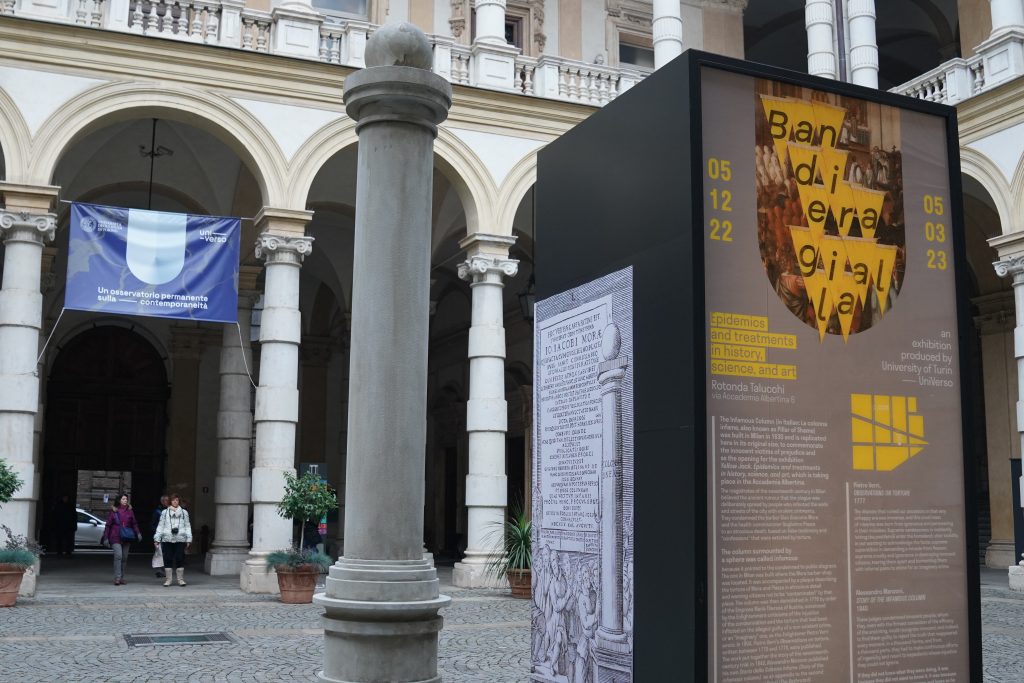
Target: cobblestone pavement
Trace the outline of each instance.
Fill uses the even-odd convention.
[[[189,571],[190,586],[163,588],[152,573],[144,571],[145,559],[132,557],[127,587],[115,587],[106,581],[106,558],[65,559],[45,567],[36,599],[19,599],[17,607],[0,611],[0,683],[187,683],[315,681],[322,657],[321,610],[311,605],[283,605],[271,597],[241,594],[235,577],[215,578]],[[527,681],[529,642],[528,603],[509,598],[506,591],[464,591],[450,586],[450,569],[441,568],[442,590],[454,599],[446,611],[440,646],[440,669],[447,683],[518,683]],[[1004,572],[986,571],[981,578],[985,683],[1024,683],[1024,595],[1007,590]],[[128,647],[123,634],[218,632],[227,632],[234,640],[226,644]]]

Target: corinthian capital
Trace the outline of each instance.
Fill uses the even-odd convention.
[[[267,263],[286,262],[301,264],[305,256],[312,252],[313,237],[307,236],[282,235],[271,233],[263,233],[258,236],[255,245],[255,255],[258,259],[265,258]]]
[[[1024,255],[1009,257],[993,263],[996,273],[1000,277],[1012,276],[1014,285],[1024,284]]]
[[[518,260],[486,255],[473,255],[458,266],[458,274],[461,279],[474,281],[489,273],[497,273],[511,278],[518,272]]]
[[[40,243],[53,240],[55,236],[56,224],[56,216],[52,213],[34,213],[26,211],[15,212],[0,208],[0,232],[3,236],[4,242],[25,241]]]

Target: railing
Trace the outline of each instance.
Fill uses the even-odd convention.
[[[525,56],[518,56],[515,61],[514,75],[515,91],[528,95],[535,95],[534,85],[536,78],[536,71],[538,64],[538,60]]]
[[[286,54],[352,68],[364,68],[365,45],[375,26],[365,21],[327,17],[314,13],[304,14],[269,12],[246,8],[243,0],[70,0],[56,12],[52,0],[0,0],[0,15],[16,15],[142,35],[224,46],[253,52],[270,53],[280,50]],[[612,68],[601,64],[590,64],[547,55],[537,58],[514,54],[506,47],[491,49],[486,45],[473,48],[458,43],[450,36],[429,35],[434,55],[434,71],[454,84],[495,88],[531,96],[603,106],[650,73],[633,67]],[[297,23],[301,24],[299,33],[312,29],[313,41],[295,51],[294,44],[281,43],[277,31],[288,31]],[[505,63],[504,75],[478,72],[478,59]]]
[[[587,64],[557,57],[542,56],[536,66],[534,81],[534,93],[542,97],[564,100],[597,106],[603,106],[644,78],[651,72],[632,67],[618,69],[596,64]]]
[[[246,9],[240,13],[240,29],[239,33],[240,43],[239,47],[243,50],[270,53],[270,41],[273,19],[270,13]]]
[[[74,14],[74,23],[78,25],[99,28],[103,27],[104,9],[104,5],[103,0],[73,0],[71,4]],[[13,11],[13,6],[16,0],[4,0],[5,3],[9,2]],[[7,14],[8,12],[0,10],[0,13]]]
[[[220,3],[215,0],[208,2],[201,0],[131,0],[129,7],[128,28],[131,33],[215,44],[220,42],[219,30],[221,15]]]
[[[985,88],[984,60],[982,55],[975,55],[968,59],[958,58],[952,59],[913,80],[891,89],[892,92],[924,100],[950,105],[954,105],[979,93]]]

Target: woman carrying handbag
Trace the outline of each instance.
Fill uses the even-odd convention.
[[[184,565],[185,553],[192,540],[192,532],[188,513],[180,504],[180,497],[173,494],[170,499],[170,504],[161,514],[154,537],[154,545],[162,550],[165,578],[164,586],[171,586],[172,568],[176,571],[177,582],[179,586],[185,586],[184,575]]]
[[[131,542],[141,540],[141,532],[129,502],[128,494],[122,494],[108,516],[102,539],[110,544],[113,551],[114,585],[126,585],[124,577]]]

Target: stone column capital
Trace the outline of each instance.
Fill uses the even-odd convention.
[[[999,277],[1013,276],[1013,286],[1024,285],[1024,254],[1004,258],[999,261],[993,262],[996,273]]]
[[[442,77],[425,69],[413,66],[379,65],[366,68],[352,74],[346,78],[343,98],[348,116],[357,121],[357,134],[366,126],[384,123],[412,124],[425,129],[436,138],[437,124],[446,119],[452,102],[451,84]]]
[[[52,212],[38,213],[25,210],[13,211],[6,209],[0,209],[0,233],[4,242],[29,242],[41,244],[54,239],[56,228],[56,216]]]
[[[1014,293],[1007,291],[1002,291],[972,298],[972,302],[979,313],[974,318],[975,327],[981,335],[995,334],[1012,330],[1015,326],[1015,308]]]
[[[259,259],[265,259],[268,264],[278,262],[301,264],[305,256],[312,252],[313,237],[309,236],[287,235],[268,233],[263,233],[257,237],[255,244],[255,256]]]
[[[299,348],[300,358],[304,366],[325,368],[330,360],[336,347],[334,340],[329,337],[309,336],[304,336],[301,341]]]
[[[514,277],[518,271],[519,260],[503,258],[487,255],[473,255],[458,266],[458,276],[462,279],[477,282],[488,274],[493,273],[508,277]]]
[[[741,12],[745,11],[748,5],[748,0],[703,0],[703,5],[705,8],[720,9],[737,12]]]

